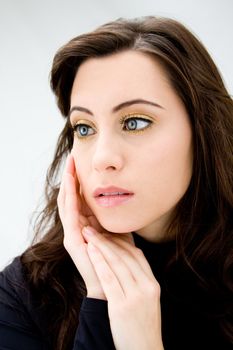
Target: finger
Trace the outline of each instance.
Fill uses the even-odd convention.
[[[71,156],[73,159],[72,175],[73,175],[75,181],[76,193],[77,193],[78,207],[80,212],[89,219],[89,216],[94,216],[93,212],[87,204],[85,199],[81,185],[79,181],[77,166],[77,164],[75,164],[73,156],[71,154]]]
[[[66,218],[62,220],[68,231],[69,229],[68,234],[72,235],[75,229],[79,229],[79,233],[82,227],[88,225],[90,217],[86,213],[83,209],[84,207],[87,208],[87,205],[84,199],[82,200],[77,190],[80,186],[77,175],[73,156],[70,154],[67,159],[67,161],[65,170],[65,174],[62,185],[63,204],[61,205],[62,209],[62,216]],[[94,217],[94,215],[90,209],[89,209],[88,213]],[[97,224],[95,227],[98,229],[100,225],[97,228]]]
[[[77,179],[74,161],[72,154],[71,156],[70,154],[68,160],[67,158],[67,163],[65,171],[65,175],[63,181],[64,194],[65,202],[63,206],[65,207],[64,212],[65,210],[65,214],[68,214],[68,216],[71,220],[71,215],[69,214],[73,213],[75,217],[79,216],[79,220],[82,227],[83,226],[88,224],[87,218],[83,217],[82,212],[82,204],[80,196],[78,192],[77,193],[77,189],[79,186],[78,182],[77,184]]]
[[[81,199],[82,197],[82,191],[79,178],[78,174],[77,161],[75,164],[73,153],[73,149],[71,152],[71,156],[73,160],[73,175],[75,179],[76,187],[76,191],[79,195]]]
[[[77,175],[77,169],[75,165],[75,171],[74,176],[76,187],[76,191],[79,195],[81,199],[82,197],[82,192],[81,187],[78,176]]]
[[[76,186],[76,191],[78,199],[78,203],[79,211],[86,217],[87,217],[90,222],[91,226],[95,227],[98,231],[102,231],[103,229],[102,227],[97,220],[93,212],[86,202],[84,195],[83,190],[79,181],[79,179],[77,165],[78,164],[74,162],[74,160],[72,153],[71,156],[73,159],[73,164],[72,173],[74,177]]]
[[[65,167],[63,171],[60,187],[58,195],[57,200],[58,205],[59,213],[62,213],[63,211],[64,206],[65,202],[65,177],[67,170],[69,159],[69,154],[66,160]]]
[[[71,153],[67,156],[66,169],[65,167],[65,172],[71,174],[73,177],[75,174],[75,167],[73,155]]]
[[[82,215],[80,211],[81,207],[78,189],[78,183],[73,158],[70,154],[67,158],[59,192],[58,203],[59,215],[60,215],[64,231],[64,240],[63,242],[64,246],[68,252],[86,284],[88,295],[92,297],[97,297],[102,299],[106,299],[97,275],[87,252],[87,246],[81,233],[82,226],[89,224],[87,218]]]
[[[145,274],[146,274],[148,278],[153,280],[154,278],[151,268],[146,258],[141,249],[135,246],[132,242],[131,238],[127,239],[127,240],[118,236],[117,234],[107,234],[106,237],[113,241],[120,247],[121,247],[129,252],[137,260]],[[127,237],[127,235],[124,236]]]
[[[58,210],[61,221],[63,220],[64,214],[64,209],[65,197],[64,184],[65,183],[61,182],[60,187],[57,198],[57,202]]]
[[[112,266],[110,267],[102,253],[96,246],[89,242],[87,250],[91,261],[93,265],[106,297],[109,301],[117,303],[119,300],[125,297],[123,289],[115,273],[112,269]],[[118,269],[124,277],[126,279],[132,281],[132,276],[130,276],[129,272],[118,260]],[[136,286],[131,286],[132,289]]]
[[[76,194],[77,199],[77,203],[79,211],[81,211],[82,206],[80,194],[80,184],[77,175],[76,167],[72,153],[71,155],[70,153],[66,170],[66,173],[70,174],[73,178],[73,190]]]
[[[76,243],[84,241],[81,232],[82,227],[88,225],[88,221],[86,217],[85,217],[79,213],[79,207],[78,203],[76,190],[74,180],[74,178],[69,174],[68,173],[65,180],[66,184],[66,189],[65,208],[64,213],[65,211],[65,218],[64,222],[67,238],[70,237],[70,238],[75,237],[76,241]]]
[[[118,242],[118,241],[130,246],[135,247],[135,245],[132,233],[116,233],[108,232],[108,230],[106,234],[104,234],[105,237],[110,239],[111,240]]]
[[[139,254],[134,256],[127,250],[122,247],[118,245],[113,241],[107,239],[100,234],[96,233],[91,240],[91,241],[101,252],[112,270],[115,274],[119,281],[125,294],[130,291],[132,291],[132,288],[135,287],[135,282],[139,284],[144,285],[144,283],[148,283],[148,277],[145,273],[138,261]],[[155,279],[151,270],[150,279]],[[83,230],[84,235],[85,234],[85,230]]]
[[[90,260],[89,255],[87,251],[87,244],[85,243],[77,246],[77,245],[71,249],[70,250],[71,257],[73,260],[78,270],[84,279],[87,291],[87,296],[106,300],[106,296],[105,296],[98,277],[91,261]]]

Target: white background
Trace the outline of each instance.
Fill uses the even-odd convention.
[[[200,38],[216,62],[231,95],[233,91],[233,50],[232,46],[233,26],[233,0],[227,0],[160,0],[118,0],[114,1],[106,0],[0,0],[0,157],[1,161],[0,182],[0,269],[10,262],[13,257],[21,252],[27,247],[33,236],[31,221],[33,212],[42,200],[43,188],[46,171],[52,159],[57,137],[63,126],[64,121],[60,115],[49,87],[49,73],[53,57],[57,49],[71,38],[118,17],[133,17],[145,15],[159,15],[171,17],[180,20]]]

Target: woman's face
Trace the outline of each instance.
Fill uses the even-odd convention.
[[[148,55],[133,51],[126,51],[106,57],[91,58],[83,62],[77,72],[72,89],[70,121],[75,128],[74,141],[72,153],[75,160],[76,169],[82,191],[87,203],[102,226],[107,230],[114,233],[134,232],[151,241],[161,241],[166,239],[166,227],[169,223],[175,207],[188,188],[192,173],[192,136],[191,127],[187,113],[183,104],[171,86],[161,65],[154,59]],[[95,197],[94,193],[97,188],[101,188],[100,192],[106,194]],[[111,185],[124,190],[110,189],[106,188]],[[132,193],[119,195],[115,192]]]

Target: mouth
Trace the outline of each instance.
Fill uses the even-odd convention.
[[[99,206],[106,207],[111,207],[122,204],[130,199],[134,196],[134,193],[124,189],[114,188],[113,189],[113,186],[103,189],[104,188],[98,188],[94,193],[94,197]]]
[[[112,196],[116,197],[117,196],[127,196],[131,194],[129,193],[117,192],[114,192],[110,193],[103,193],[98,196],[99,197],[104,197],[108,196],[106,197],[111,196],[112,198]]]
[[[114,186],[109,186],[107,187],[100,187],[95,190],[93,194],[93,197],[108,196],[114,196],[129,195],[134,193],[126,189],[121,188]]]

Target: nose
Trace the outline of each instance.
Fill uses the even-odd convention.
[[[98,139],[95,144],[95,148],[93,156],[93,167],[96,171],[100,172],[109,171],[118,171],[122,169],[124,164],[123,151],[124,151],[120,141],[118,138],[114,138],[113,135],[107,134],[98,137]]]

